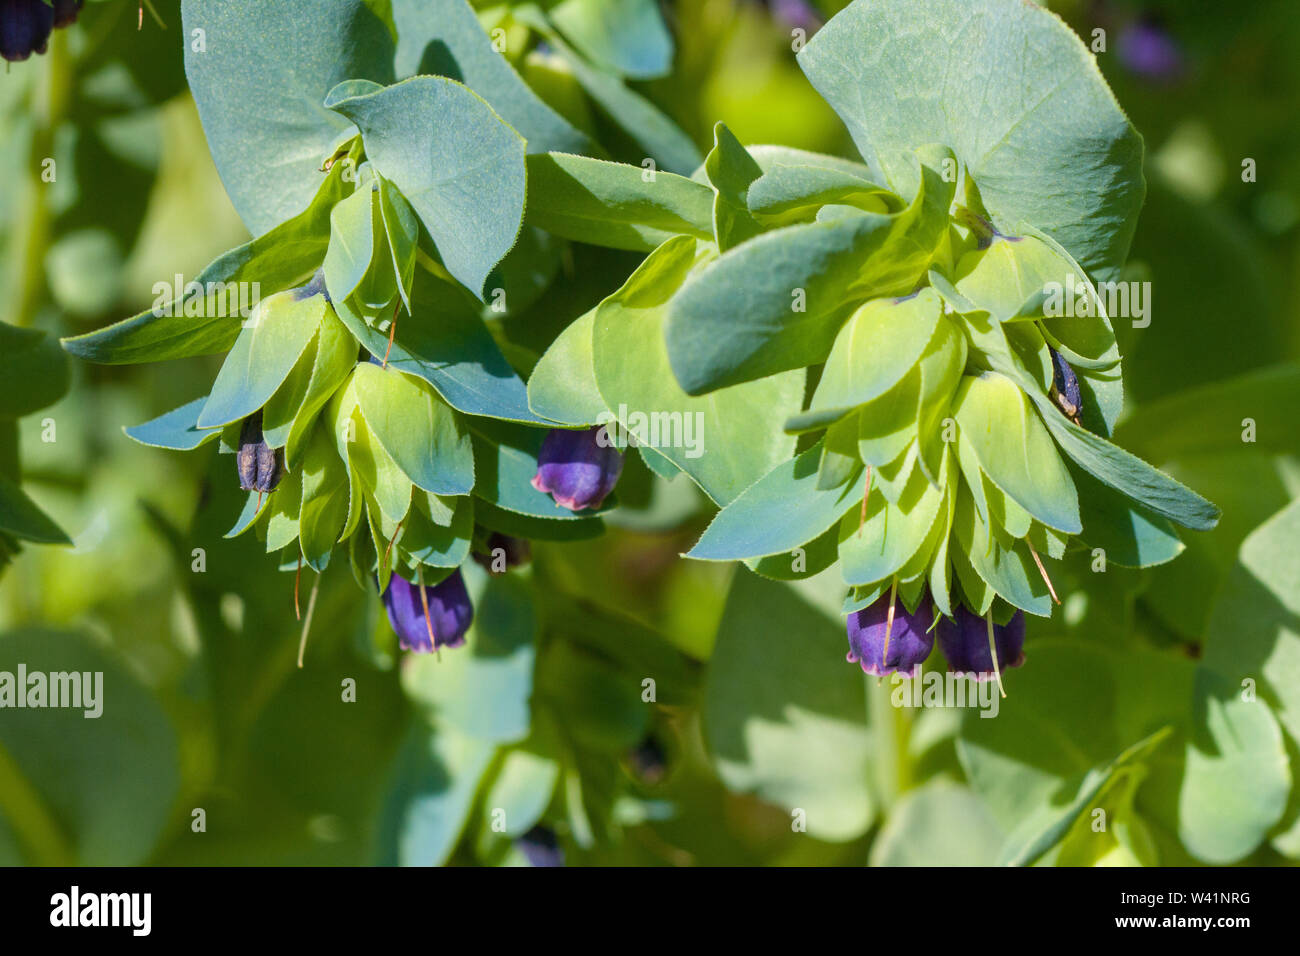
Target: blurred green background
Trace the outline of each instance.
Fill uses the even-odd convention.
[[[76,711],[0,712],[0,862],[197,864],[520,863],[517,837],[539,820],[556,833],[569,863],[638,864],[991,863],[1022,820],[1055,812],[1084,769],[1143,737],[1154,721],[1134,700],[1186,697],[1188,754],[1162,778],[1159,761],[1110,775],[1098,799],[1128,830],[1100,840],[1076,823],[1045,863],[1287,862],[1300,857],[1300,812],[1287,769],[1300,728],[1300,457],[1300,305],[1300,12],[1293,2],[1052,2],[1090,45],[1105,30],[1097,62],[1146,142],[1148,193],[1128,271],[1153,283],[1152,325],[1120,332],[1129,402],[1118,440],[1218,503],[1225,515],[1215,532],[1189,536],[1183,557],[1151,572],[1110,571],[1102,588],[1081,558],[1056,585],[1071,594],[1052,621],[1031,620],[1025,669],[1012,676],[1000,719],[981,723],[947,710],[895,711],[882,688],[847,664],[835,572],[795,586],[764,583],[740,568],[679,560],[709,518],[703,497],[683,480],[663,481],[630,456],[610,534],[592,541],[535,545],[533,565],[504,579],[470,575],[478,612],[476,650],[429,660],[399,656],[378,602],[336,567],[325,575],[302,670],[292,583],[252,539],[222,540],[241,508],[232,463],[211,445],[187,456],[136,445],[120,430],[192,399],[220,366],[217,358],[118,368],[71,363],[71,387],[59,402],[15,423],[24,489],[71,535],[73,547],[26,546],[0,577],[0,670],[104,670],[106,715],[92,722]],[[0,319],[69,336],[150,307],[155,282],[187,276],[247,236],[217,179],[183,75],[178,2],[154,1],[165,29],[127,2],[92,3],[48,51],[0,75]],[[673,75],[637,85],[706,149],[721,119],[746,143],[773,142],[851,156],[847,134],[795,65],[791,37],[839,8],[773,0],[674,0],[664,10],[678,43]],[[1271,722],[1224,716],[1248,738],[1237,755],[1193,744],[1214,719],[1191,686],[1208,675],[1257,679]],[[1015,740],[1100,724],[1113,736],[1066,765]],[[493,830],[492,810],[508,807],[508,832]],[[55,158],[56,181],[39,180],[42,157]],[[1256,442],[1241,441],[1243,417],[1257,421]],[[645,678],[655,679],[656,702],[642,702]],[[807,811],[807,833],[790,823],[795,809]],[[556,329],[579,313],[555,313]]]

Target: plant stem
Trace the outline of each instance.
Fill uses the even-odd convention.
[[[45,260],[50,240],[52,218],[46,194],[51,184],[42,180],[43,162],[53,158],[55,135],[66,114],[71,91],[71,61],[68,52],[66,30],[56,30],[50,38],[48,51],[44,58],[44,76],[33,91],[33,115],[36,119],[23,187],[18,222],[25,225],[25,231],[17,234],[11,252],[10,270],[14,292],[5,319],[18,327],[30,327],[45,291]]]

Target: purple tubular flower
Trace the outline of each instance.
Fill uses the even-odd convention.
[[[394,574],[382,598],[390,623],[403,649],[419,652],[430,652],[443,647],[459,647],[465,643],[465,635],[473,619],[473,607],[459,568],[435,586],[426,586],[424,599],[420,593],[421,587]],[[428,617],[425,613],[425,599],[428,605]]]
[[[533,488],[550,494],[558,504],[573,511],[598,508],[617,483],[623,467],[623,457],[603,425],[581,430],[551,429],[544,439],[538,457],[538,469],[532,481]]]
[[[899,672],[911,677],[917,676],[921,665],[930,654],[934,643],[934,636],[931,630],[934,614],[929,597],[922,600],[914,613],[908,613],[905,606],[895,599],[892,626],[889,621],[890,596],[886,595],[867,607],[850,614],[847,619],[847,630],[850,649],[846,660],[859,663],[865,673],[880,677]]]
[[[951,671],[971,676],[980,681],[991,679],[996,675],[990,653],[987,622],[984,618],[973,613],[963,606],[957,606],[954,620],[941,619],[938,629],[938,639]],[[1025,634],[1025,620],[1023,611],[1017,611],[1007,624],[993,626],[998,671],[1020,666],[1024,662],[1023,646]]]
[[[0,55],[7,61],[14,62],[26,60],[32,53],[44,53],[54,25],[55,11],[40,0],[0,0]]]

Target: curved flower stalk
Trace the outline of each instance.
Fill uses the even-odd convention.
[[[712,451],[693,459],[674,446],[655,450],[695,480],[723,509],[688,556],[711,560],[744,560],[758,573],[792,579],[837,565],[849,592],[845,605],[853,657],[874,673],[912,670],[926,652],[910,623],[924,606],[959,624],[972,617],[1006,644],[1001,667],[1019,661],[1020,611],[1047,616],[1058,599],[1047,566],[1080,542],[1122,565],[1145,566],[1171,560],[1182,548],[1174,527],[1213,528],[1219,512],[1211,503],[1107,441],[1122,405],[1121,361],[1100,280],[1118,276],[1141,202],[1141,144],[1076,37],[1049,13],[1008,0],[901,5],[857,0],[827,24],[798,56],[805,72],[854,134],[862,163],[773,147],[743,147],[721,123],[703,168],[689,181],[663,176],[641,187],[632,171],[568,156],[536,160],[536,178],[550,185],[529,214],[556,234],[651,251],[627,285],[571,325],[536,366],[528,388],[533,411],[569,426],[616,419],[644,445],[655,442],[634,420],[637,410],[706,415]],[[947,90],[944,110],[882,51],[901,34],[943,59],[952,57],[951,34],[937,27],[989,15],[1000,25],[960,55],[977,75],[1028,46],[1052,51],[1012,83],[996,78]],[[1000,664],[952,638],[952,666],[981,674]],[[648,387],[625,371],[630,353],[646,368],[671,372],[674,382]],[[1070,109],[1025,111],[1031,88],[1048,90]],[[885,650],[879,608],[891,608],[903,642]]]

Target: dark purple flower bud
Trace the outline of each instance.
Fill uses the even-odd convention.
[[[1176,40],[1157,19],[1146,17],[1122,29],[1117,40],[1117,50],[1121,63],[1132,73],[1143,79],[1154,82],[1170,82],[1179,78],[1183,72],[1184,64],[1183,54]]]
[[[0,0],[0,54],[5,60],[13,62],[26,60],[32,53],[44,53],[54,25],[55,11],[40,0]]]
[[[661,781],[665,775],[667,767],[667,758],[662,747],[654,736],[648,736],[628,753],[628,761],[633,772],[642,782],[652,785]]]
[[[1053,367],[1053,398],[1066,416],[1077,423],[1082,401],[1077,375],[1061,354],[1049,346]]]
[[[905,605],[886,594],[869,606],[848,615],[847,630],[850,649],[846,659],[852,663],[859,663],[865,673],[880,677],[899,672],[914,678],[919,672],[920,666],[930,654],[934,643],[933,631],[934,615],[929,597],[922,599],[915,613],[908,613]],[[893,606],[892,623],[889,616],[891,602]]]
[[[623,458],[604,425],[581,430],[551,429],[545,437],[538,456],[538,470],[532,481],[533,487],[542,492],[551,494],[558,504],[575,512],[590,508],[598,508],[617,483],[623,467]]]
[[[474,550],[471,556],[480,565],[491,574],[501,574],[514,567],[525,564],[531,559],[531,547],[528,540],[507,535],[493,531],[486,539],[482,546]]]
[[[55,28],[67,27],[75,22],[83,5],[83,0],[53,0],[53,9],[54,17],[53,24]]]
[[[995,675],[988,634],[988,622],[959,604],[955,609],[955,620],[941,619],[938,629],[938,639],[951,671],[971,676],[980,681],[992,679]],[[997,672],[1019,666],[1024,662],[1023,647],[1025,632],[1024,612],[1017,611],[1006,625],[993,625],[993,641],[997,655]]]
[[[428,652],[445,647],[459,647],[465,643],[465,636],[473,619],[473,607],[459,568],[438,584],[424,587],[422,598],[420,585],[408,581],[395,574],[391,576],[389,586],[382,598],[389,620],[402,648],[418,652]]]
[[[564,856],[555,833],[550,829],[540,824],[533,827],[526,833],[515,840],[515,845],[533,867],[564,867]]]
[[[241,489],[266,493],[274,490],[281,480],[284,469],[281,449],[273,449],[264,441],[261,427],[262,413],[258,411],[243,422],[237,454],[237,466]]]

